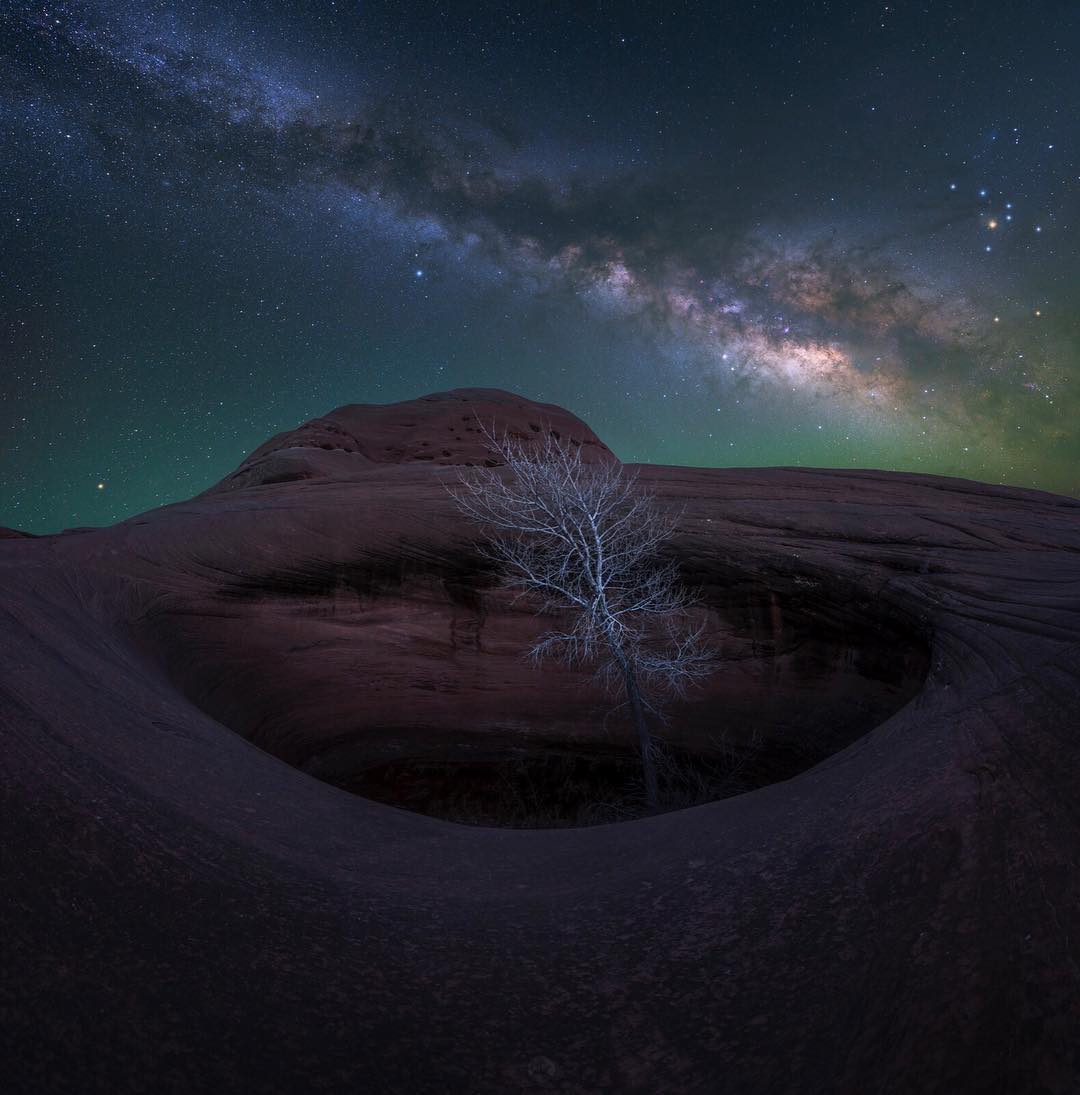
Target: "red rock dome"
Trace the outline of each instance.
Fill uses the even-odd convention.
[[[558,406],[538,403],[499,389],[463,388],[393,404],[349,404],[271,439],[249,456],[234,473],[215,488],[229,490],[267,483],[348,476],[358,461],[385,464],[431,463],[436,466],[468,466],[493,462],[481,430],[493,428],[525,440],[551,432],[580,448],[585,460],[615,460],[614,456],[583,421]]]

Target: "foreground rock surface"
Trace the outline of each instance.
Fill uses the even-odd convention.
[[[389,807],[320,782],[377,758],[503,741],[516,747],[619,740],[602,696],[570,671],[535,672],[518,655],[542,623],[495,588],[447,494],[461,467],[487,459],[474,418],[528,435],[555,428],[595,459],[615,459],[585,425],[564,411],[491,390],[462,390],[391,407],[347,407],[265,444],[228,479],[198,498],[79,536],[8,538],[0,545],[0,720],[4,874],[1,1050],[7,1091],[348,1092],[1075,1092],[1080,1074],[1080,798],[1080,503],[1063,497],[934,477],[861,471],[640,468],[641,482],[683,513],[675,549],[686,576],[702,588],[719,667],[708,688],[675,711],[670,735],[696,749],[755,735],[802,756],[806,771],[746,795],[626,824],[538,832],[465,826]]]

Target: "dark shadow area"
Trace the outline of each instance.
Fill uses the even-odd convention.
[[[636,737],[618,697],[605,697],[584,673],[569,673],[558,665],[524,666],[524,653],[541,623],[499,591],[491,568],[473,556],[388,555],[371,555],[351,564],[327,564],[315,559],[276,571],[246,574],[218,591],[221,616],[212,616],[212,646],[204,622],[181,616],[164,617],[155,650],[183,692],[214,717],[263,749],[321,781],[385,804],[460,823],[519,828],[579,826],[633,819],[646,814]],[[781,559],[764,574],[710,557],[684,566],[684,579],[700,594],[709,645],[716,652],[715,672],[683,699],[663,704],[668,718],[651,729],[659,739],[660,812],[704,804],[792,778],[849,746],[906,705],[923,687],[929,665],[930,637],[922,620],[834,574],[808,573],[806,566]],[[188,633],[214,656],[191,658]],[[378,667],[365,677],[354,672],[356,664]]]
[[[364,764],[363,750],[353,746],[326,754],[300,767],[313,776],[349,792],[395,807],[459,823],[510,828],[559,828],[614,823],[715,801],[789,779],[827,757],[807,744],[753,740],[738,746],[722,741],[711,741],[709,752],[695,752],[658,739],[653,742],[660,792],[658,805],[650,810],[645,801],[640,753],[613,745],[542,741],[526,747],[515,736],[491,734],[482,745],[433,748]]]

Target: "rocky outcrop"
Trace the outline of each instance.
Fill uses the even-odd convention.
[[[497,389],[457,389],[398,404],[378,405],[348,405],[269,440],[248,457],[237,470],[209,493],[305,479],[348,477],[362,464],[396,464],[429,463],[434,466],[471,466],[497,463],[483,440],[483,430],[495,427],[523,440],[550,433],[579,448],[586,461],[616,459],[585,423],[558,406],[542,404]]]
[[[347,407],[267,443],[216,489],[104,530],[7,542],[0,558],[0,723],[4,832],[2,1031],[7,1090],[715,1092],[1074,1092],[1080,1071],[1080,945],[1070,923],[1079,904],[1080,502],[1052,495],[928,476],[801,469],[637,469],[661,503],[683,511],[675,550],[685,578],[701,587],[719,671],[671,715],[670,740],[700,754],[755,748],[771,759],[751,793],[630,823],[534,831],[456,824],[333,787],[388,790],[408,760],[415,780],[451,771],[460,785],[507,755],[619,749],[623,733],[605,698],[570,670],[529,668],[519,653],[544,622],[500,591],[446,492],[463,467],[489,458],[468,414],[523,433],[557,429],[602,460],[615,457],[572,415],[504,393],[466,390],[390,407]]]

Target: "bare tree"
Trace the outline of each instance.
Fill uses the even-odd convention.
[[[696,603],[692,593],[679,583],[676,563],[658,559],[658,550],[673,534],[678,515],[662,511],[651,495],[638,487],[637,475],[616,462],[586,464],[574,443],[562,443],[549,428],[540,437],[523,440],[480,427],[494,458],[505,466],[478,468],[461,475],[459,489],[450,491],[461,511],[483,525],[490,536],[480,550],[502,568],[508,585],[541,597],[540,612],[569,611],[571,627],[546,633],[529,652],[535,661],[554,655],[570,665],[594,665],[610,691],[622,691],[632,716],[640,747],[647,805],[657,805],[658,783],[648,716],[662,717],[661,698],[684,693],[686,687],[711,672],[712,653],[702,641],[703,625],[691,626],[687,611]]]

